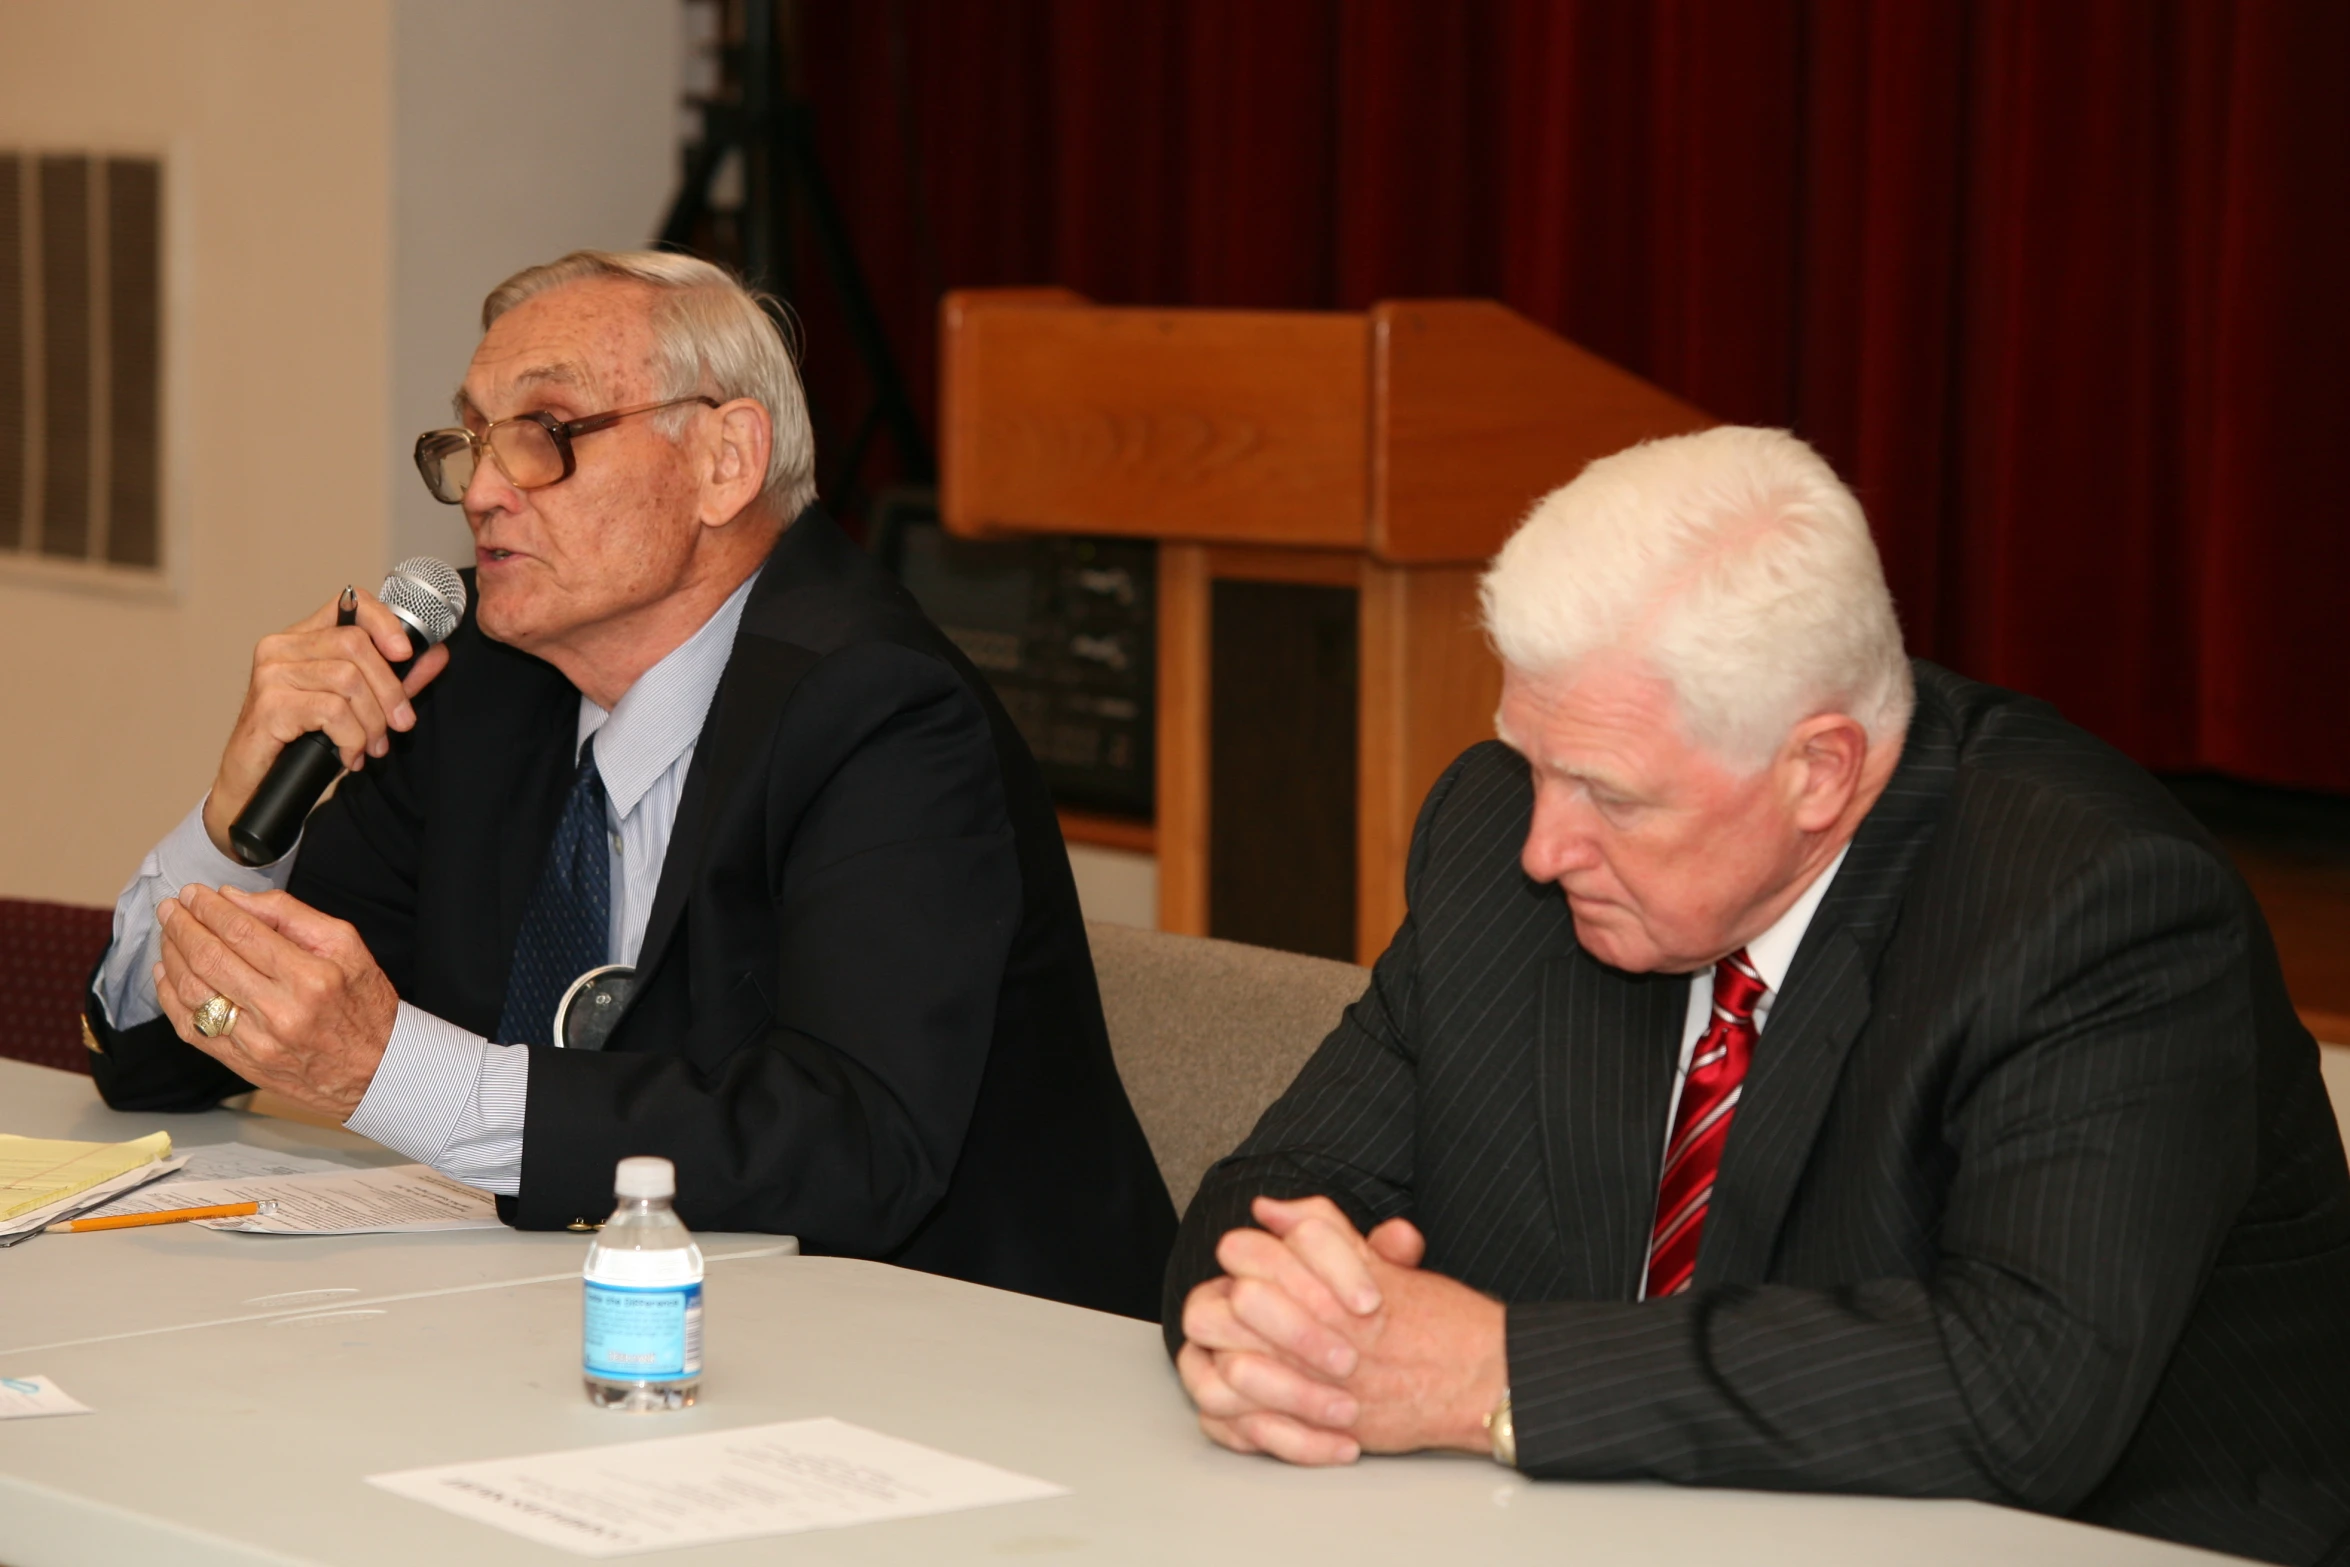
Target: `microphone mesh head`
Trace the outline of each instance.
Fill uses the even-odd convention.
[[[466,607],[467,591],[457,570],[444,561],[431,557],[414,557],[398,563],[384,581],[378,597],[420,637],[423,648],[440,643],[455,629]]]

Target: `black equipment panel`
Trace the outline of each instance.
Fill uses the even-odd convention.
[[[1058,804],[1149,820],[1154,808],[1156,545],[1149,541],[1070,537],[978,542],[953,537],[940,525],[931,491],[896,491],[878,498],[873,509],[870,544],[875,555],[898,576],[928,614],[988,678],[1031,749]]]

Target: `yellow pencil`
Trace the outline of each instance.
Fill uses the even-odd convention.
[[[46,1233],[112,1230],[200,1220],[249,1216],[274,1212],[275,1202],[248,1201],[243,1203],[155,1211],[67,1221],[47,1226]]]

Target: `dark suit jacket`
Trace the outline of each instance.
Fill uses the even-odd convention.
[[[1918,665],[1919,701],[1900,766],[1815,914],[1761,1038],[1726,1148],[1690,1294],[1636,1302],[1689,980],[1612,971],[1580,951],[1561,895],[1519,870],[1532,793],[1522,761],[1491,743],[1458,760],[1425,803],[1408,866],[1410,912],[1359,1001],[1241,1148],[1209,1173],[1178,1235],[1163,1317],[1174,1348],[1184,1294],[1217,1271],[1211,1248],[1256,1193],[1330,1195],[1362,1225],[1407,1214],[1428,1236],[1427,1265],[1504,1300],[1519,1463],[1528,1474],[1988,1499],[2281,1561],[2318,1560],[2350,1530],[2350,1179],[2311,1041],[2289,1005],[2261,916],[2221,852],[2144,772],[2037,703]]]
[[[556,1227],[609,1212],[614,1161],[641,1152],[676,1161],[681,1215],[695,1228],[796,1233],[809,1250],[862,1256],[1150,1318],[1175,1215],[1111,1058],[1077,900],[1053,809],[1029,754],[985,682],[903,593],[813,508],[786,531],[755,585],[691,764],[640,956],[641,987],[604,1053],[533,1049],[519,1198],[502,1206],[522,1228]],[[514,941],[572,774],[578,692],[548,664],[483,637],[470,615],[452,637],[448,669],[416,700],[418,723],[312,815],[289,891],[354,923],[406,1001],[487,1036],[498,1022]],[[246,1086],[158,1022],[106,1038],[92,1064],[100,1089],[117,1108],[198,1108]]]

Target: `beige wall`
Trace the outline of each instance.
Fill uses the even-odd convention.
[[[459,510],[435,503],[419,484],[410,456],[416,432],[450,422],[450,398],[478,338],[479,304],[490,288],[513,272],[576,248],[639,248],[657,231],[674,191],[678,161],[681,12],[678,0],[397,0],[394,28],[392,417],[385,455],[389,479],[389,563],[418,553],[466,564],[471,545]]]
[[[254,640],[310,611],[348,580],[372,587],[392,560],[427,547],[465,564],[462,525],[421,496],[406,454],[417,430],[439,422],[470,347],[481,294],[515,267],[581,245],[641,244],[658,220],[674,176],[679,29],[677,0],[30,0],[0,4],[0,146],[160,154],[166,160],[165,582],[145,588],[93,587],[0,556],[0,895],[109,904],[146,849],[201,797],[238,704]]]
[[[387,530],[378,437],[386,422],[388,11],[386,3],[190,3],[186,0],[75,0],[73,4],[0,5],[0,145],[158,153],[165,157],[166,591],[131,594],[77,591],[0,567],[0,894],[109,904],[145,849],[202,795],[239,696],[256,630],[293,620],[334,586],[380,570]]]

